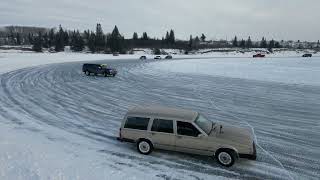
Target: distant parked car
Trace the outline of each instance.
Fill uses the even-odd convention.
[[[164,58],[167,59],[171,59],[174,58],[170,55],[168,55]]]
[[[157,56],[153,59],[162,59],[161,56]]]
[[[128,111],[123,120],[120,129],[118,140],[127,142],[136,143],[137,149],[141,154],[148,155],[155,149],[161,149],[208,156],[214,157],[221,165],[228,167],[232,166],[238,158],[244,158],[254,160],[256,160],[256,147],[254,139],[254,135],[252,131],[246,128],[229,125],[224,123],[214,122],[208,120],[197,112],[188,110],[154,106],[143,106],[139,107],[136,107]]]
[[[148,58],[146,56],[142,56],[141,55],[140,60],[144,60]]]
[[[301,57],[312,57],[312,54],[305,54]]]
[[[260,53],[253,55],[253,58],[264,58],[266,56],[263,54]]]
[[[88,77],[92,72],[95,76],[96,75],[100,74],[105,76],[105,77],[109,76],[113,76],[114,77],[117,73],[116,69],[110,68],[107,67],[107,65],[101,64],[83,64],[82,72],[83,71]]]

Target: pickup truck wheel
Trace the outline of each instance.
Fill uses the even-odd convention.
[[[235,152],[233,150],[227,149],[222,149],[224,150],[220,150],[216,153],[215,157],[217,161],[217,162],[223,166],[227,167],[231,167],[235,162],[236,158],[237,157]]]
[[[153,147],[150,141],[142,139],[143,140],[139,140],[137,143],[137,149],[139,152],[140,153],[146,155],[150,154],[152,152],[153,148]]]
[[[85,73],[88,77],[90,74],[90,72],[89,71],[85,71]]]
[[[104,77],[107,77],[109,75],[106,73],[104,73]]]

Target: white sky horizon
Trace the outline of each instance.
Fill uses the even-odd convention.
[[[199,1],[189,0],[163,0],[159,1],[153,0],[137,0],[133,1],[123,0],[97,0],[85,1],[61,0],[2,0],[0,3],[0,26],[11,25],[33,26],[46,27],[58,27],[60,23],[64,28],[71,30],[78,29],[82,31],[86,29],[94,30],[97,23],[101,23],[105,33],[111,32],[116,24],[120,31],[126,38],[130,38],[136,32],[141,36],[143,32],[147,32],[150,37],[160,38],[165,35],[166,31],[174,29],[177,39],[188,40],[190,35],[199,36],[203,33],[210,39],[218,40],[223,39],[231,40],[236,34],[239,39],[247,39],[250,35],[253,40],[261,40],[262,36],[268,39],[283,40],[317,41],[320,37],[320,23],[316,20],[320,19],[320,13],[317,12],[320,5],[320,0],[249,0],[244,1],[234,0],[203,0]]]

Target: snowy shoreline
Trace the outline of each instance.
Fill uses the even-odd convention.
[[[47,52],[41,53],[37,53],[30,51],[8,50],[0,50],[0,74],[12,71],[18,69],[40,65],[43,65],[56,63],[75,62],[88,61],[111,60],[121,59],[130,60],[128,59],[136,60],[143,55],[149,59],[153,59],[155,55],[153,55],[151,49],[141,49],[141,51],[137,51],[135,54],[129,55],[124,55],[114,56],[111,54],[99,54],[83,53],[67,52],[51,53]],[[231,58],[251,58],[253,54],[255,54],[258,49],[246,52],[233,51],[229,52],[212,52],[204,54],[201,54],[201,51],[194,54],[187,55],[179,54],[179,50],[171,49],[167,49],[166,52],[173,55],[173,59],[198,59]],[[274,58],[289,57],[296,58],[301,57],[303,53],[307,52],[309,51],[276,51],[275,53],[269,54],[268,53],[267,58]],[[314,57],[320,56],[320,54],[315,54]],[[163,59],[166,55],[161,55]]]
[[[0,53],[0,83],[0,179],[6,180],[17,179],[29,180],[48,179],[144,179],[147,173],[149,179],[175,178],[180,179],[228,179],[237,178],[290,179],[288,172],[298,179],[309,179],[320,176],[317,169],[312,163],[318,163],[318,154],[316,147],[320,140],[318,131],[319,101],[318,90],[320,86],[320,80],[313,78],[320,74],[319,57],[309,59],[278,57],[254,60],[234,54],[233,57],[211,58],[199,60],[196,55],[187,55],[192,59],[184,60],[152,61],[152,63],[137,60],[140,55],[124,55],[116,56],[100,54],[66,53]],[[198,110],[216,119],[236,123],[231,117],[225,117],[227,112],[243,117],[254,127],[259,143],[280,162],[284,164],[285,169],[259,149],[259,161],[243,161],[232,169],[221,168],[212,160],[202,160],[201,158],[161,152],[156,152],[151,156],[143,156],[137,153],[133,146],[118,143],[115,139],[118,133],[119,121],[130,105],[149,100],[154,102]],[[119,76],[113,79],[100,78],[92,76],[88,77],[82,74],[80,61],[107,61],[117,59],[121,61],[112,61],[112,65],[119,69]],[[212,97],[213,101],[226,112],[220,112],[209,106],[208,97]],[[289,148],[293,155],[304,161],[296,162],[296,158],[284,153]],[[185,56],[174,55],[175,60]],[[302,84],[308,84],[313,86],[299,86]],[[297,168],[300,173],[294,173]],[[309,160],[316,158],[316,162]]]

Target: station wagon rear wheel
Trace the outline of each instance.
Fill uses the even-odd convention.
[[[230,167],[234,164],[236,159],[236,155],[234,151],[227,149],[219,151],[218,151],[216,155],[215,156],[219,164],[220,164],[226,167]]]
[[[153,147],[151,143],[147,140],[140,140],[139,142],[138,140],[137,146],[137,150],[142,154],[147,155],[151,153],[153,149]]]

